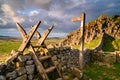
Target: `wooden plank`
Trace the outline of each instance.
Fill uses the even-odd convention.
[[[35,50],[34,50],[32,45],[30,45],[28,49],[29,49],[30,53],[32,53],[33,59],[37,68],[38,71],[41,76],[42,76],[43,80],[49,80],[49,79],[46,73],[45,72],[45,71],[41,63],[38,59],[38,58],[35,53]]]
[[[55,26],[50,26],[48,30],[46,30],[42,37],[39,39],[37,44],[35,45],[41,46],[42,45],[44,41],[47,37],[53,28]],[[39,49],[39,48],[38,47],[38,49]]]
[[[83,16],[78,16],[80,17],[75,17],[71,19],[72,22],[81,21],[83,19],[81,17]]]
[[[53,66],[48,68],[44,71],[47,73],[54,71],[56,68],[57,67]]]
[[[37,31],[35,32],[37,39],[40,39],[41,37],[40,33]]]
[[[42,61],[46,60],[51,58],[52,57],[48,55],[46,56],[40,57],[39,60]]]
[[[36,31],[39,26],[41,22],[40,20],[39,22],[34,25],[31,29],[26,38],[23,39],[23,41],[18,50],[22,52],[23,52],[30,41]],[[23,33],[23,32],[22,31],[22,33]]]
[[[25,39],[27,34],[26,32],[19,23],[16,23],[16,25],[23,39]]]

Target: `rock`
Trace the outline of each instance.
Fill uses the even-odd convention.
[[[35,65],[27,65],[29,66],[25,66],[27,71],[27,74],[33,74],[35,71]]]
[[[69,77],[67,76],[63,76],[63,79],[65,80],[69,80]]]
[[[12,80],[16,78],[17,76],[17,75],[16,71],[12,71],[14,72],[10,72],[6,74],[6,78],[10,80]]]
[[[62,78],[58,78],[55,80],[64,80]]]
[[[32,58],[30,54],[29,54],[25,55],[25,56],[27,60],[31,60]]]
[[[72,71],[73,74],[79,78],[82,78],[83,75],[82,70],[81,72],[78,68],[74,68]]]
[[[25,67],[20,67],[16,69],[17,72],[19,76],[20,76],[26,73],[26,71]]]
[[[58,61],[54,61],[55,66],[58,66],[59,62],[58,64]]]
[[[17,68],[20,67],[24,67],[25,65],[25,63],[23,62],[16,62],[16,66]]]
[[[25,62],[27,63],[25,64],[29,65],[33,64],[33,60],[30,60]]]
[[[53,49],[55,46],[51,44],[46,47],[49,49]]]
[[[6,66],[5,72],[11,72],[15,70],[16,68],[16,67],[15,63],[7,63]]]
[[[76,76],[73,80],[79,80]]]
[[[32,74],[28,75],[28,79],[31,80],[33,80],[34,76],[33,74],[31,75]]]
[[[26,73],[25,75],[23,75],[15,79],[16,80],[28,80],[27,77]]]
[[[18,60],[21,62],[24,62],[28,59],[26,58],[28,57],[22,55],[18,56]]]
[[[6,80],[5,76],[1,75],[0,76],[0,80]]]
[[[6,65],[3,63],[1,64],[0,65],[0,75],[4,74],[5,72]]]
[[[56,61],[57,60],[57,56],[55,54],[52,58],[53,61]]]

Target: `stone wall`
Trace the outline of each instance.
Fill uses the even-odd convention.
[[[39,78],[35,63],[34,62],[31,55],[30,54],[30,53],[24,55],[21,53],[19,53],[19,56],[16,56],[11,58],[4,63],[3,62],[0,66],[0,80],[2,79],[3,80],[39,80]],[[62,73],[63,72],[69,71],[75,68],[75,67],[79,67],[78,66],[79,50],[75,49],[73,49],[70,47],[65,47],[55,46],[50,47],[52,48],[48,48],[48,54],[51,55],[52,59],[54,63]],[[90,60],[86,57],[86,61],[84,61],[85,63],[88,62],[87,60]],[[39,53],[36,54],[39,56]]]
[[[36,68],[36,66],[31,55],[30,54],[30,53],[23,55],[22,53],[16,52],[20,54],[19,55],[11,58],[4,63],[0,64],[0,80],[40,80],[40,77]],[[48,48],[48,54],[51,55],[52,59],[54,63],[58,68],[61,71],[59,72],[64,72],[73,70],[76,67],[78,67],[78,63],[79,55],[80,51],[76,49],[72,49],[71,47],[53,46],[49,47]],[[109,55],[99,51],[86,49],[84,52],[83,59],[83,64],[84,66],[91,61],[96,61],[107,62],[108,64],[108,61],[113,62],[111,61],[115,62],[116,58],[116,55],[111,55],[113,56],[112,59],[110,53]],[[35,54],[39,57],[40,54],[39,53]]]
[[[22,55],[21,53],[17,58],[12,61],[6,61],[6,63],[2,63],[0,66],[0,80],[37,80],[35,79],[39,80],[37,76],[38,75],[38,71],[37,73],[36,68],[33,60],[30,54]]]

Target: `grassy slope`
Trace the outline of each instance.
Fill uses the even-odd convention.
[[[84,68],[84,74],[91,78],[93,80],[120,80],[120,72],[119,74],[120,70],[120,63],[115,63],[112,65],[108,65],[104,64],[100,65],[102,64],[91,64],[85,67]]]
[[[120,51],[120,40],[118,39],[114,39],[114,40],[110,38],[106,38],[105,44],[104,45],[102,49],[104,51],[109,52]],[[85,43],[85,48],[92,49],[94,49],[97,45],[98,47],[99,41],[100,43],[100,38],[97,38],[92,41],[88,43]],[[76,45],[76,46],[73,47],[79,49],[80,45]]]
[[[12,49],[18,49],[19,45],[20,47],[21,41],[15,40],[0,40],[0,54],[6,54],[10,53]]]

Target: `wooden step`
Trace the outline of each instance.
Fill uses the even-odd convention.
[[[62,78],[58,78],[55,80],[65,80]]]
[[[48,55],[46,56],[40,57],[39,60],[42,61],[46,60],[51,58],[52,57]]]
[[[53,66],[48,68],[44,71],[47,73],[51,72],[52,71],[57,67]]]
[[[39,48],[41,46],[33,46],[33,48]]]

